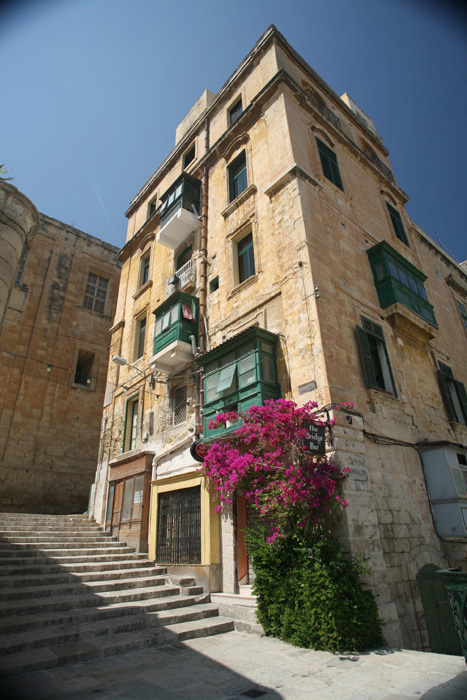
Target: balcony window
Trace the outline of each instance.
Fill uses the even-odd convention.
[[[252,328],[203,356],[199,363],[204,369],[204,391],[203,432],[206,440],[239,427],[240,420],[218,429],[209,429],[209,422],[219,413],[230,411],[244,411],[254,405],[262,405],[266,399],[276,399],[280,397],[280,388],[277,377],[276,358],[275,347],[278,339],[276,335],[262,329]]]
[[[154,343],[154,355],[175,341],[181,341],[191,346],[191,341],[190,336],[194,336],[197,342],[198,336],[198,299],[188,294],[181,292],[175,292],[160,306],[154,312],[156,316]]]
[[[157,241],[173,249],[177,248],[186,238],[192,232],[199,228],[200,197],[201,184],[199,180],[187,174],[183,173],[161,197],[160,218],[160,230],[157,237]]]
[[[428,301],[424,286],[426,276],[414,266],[406,260],[386,242],[383,241],[367,251],[372,268],[376,287],[381,307],[386,308],[396,303],[402,304],[433,326],[438,329],[433,307]]]

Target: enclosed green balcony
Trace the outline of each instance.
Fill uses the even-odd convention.
[[[176,249],[187,237],[191,233],[200,227],[199,215],[200,211],[200,196],[201,182],[197,179],[183,173],[161,197],[162,204],[159,211],[160,215],[160,230],[157,236],[158,242],[172,249]]]
[[[154,369],[171,374],[178,371],[188,364],[193,361],[193,346],[197,347],[198,341],[199,311],[199,302],[197,298],[184,292],[175,292],[153,312],[156,316],[153,355],[149,363]]]
[[[412,311],[433,327],[438,328],[433,306],[428,302],[424,286],[426,276],[413,265],[404,258],[386,242],[382,241],[367,251],[370,262],[381,307],[386,308],[398,303]]]
[[[262,405],[266,399],[280,399],[281,391],[278,382],[276,363],[276,346],[279,336],[259,328],[250,328],[203,356],[198,362],[204,369],[203,435],[206,440],[225,434],[241,426],[240,420],[216,429],[209,429],[209,422],[220,413],[231,411],[239,412],[244,411],[254,405]]]

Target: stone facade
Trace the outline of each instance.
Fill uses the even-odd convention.
[[[415,575],[427,564],[448,566],[465,559],[467,542],[467,323],[461,310],[467,307],[467,273],[408,218],[404,206],[408,197],[398,186],[388,158],[388,153],[371,120],[346,94],[340,99],[271,26],[198,119],[187,118],[178,130],[177,145],[136,196],[128,209],[128,240],[120,253],[123,269],[112,337],[111,355],[123,356],[131,366],[110,364],[108,385],[114,390],[104,411],[101,455],[94,490],[94,515],[119,533],[120,506],[107,501],[109,475],[122,461],[153,453],[152,496],[143,506],[151,509],[148,548],[151,556],[159,556],[166,523],[159,515],[160,493],[175,490],[179,481],[186,494],[174,494],[174,503],[190,495],[190,486],[198,483],[197,465],[188,449],[212,406],[229,407],[229,395],[241,409],[254,399],[245,399],[248,382],[238,359],[253,351],[241,343],[247,329],[254,353],[248,356],[252,387],[264,398],[270,390],[301,404],[312,399],[331,410],[344,400],[356,404],[338,415],[330,457],[353,471],[344,488],[349,504],[339,535],[353,553],[368,557],[369,584],[377,594],[388,643],[411,648],[427,648],[427,634]],[[207,575],[212,590],[236,593],[244,579],[239,573],[236,508],[220,520],[221,542],[220,558],[217,557],[220,530],[203,497],[210,485],[201,483],[201,567],[216,574]],[[441,484],[430,473],[430,457],[451,460]],[[197,179],[202,189],[196,205],[184,196],[191,186],[184,172]],[[216,375],[208,361],[226,350],[223,364],[232,367]],[[275,355],[272,361],[263,339],[275,337]],[[177,397],[184,397],[184,409],[177,415]],[[146,335],[141,346],[141,321]]]
[[[38,231],[24,252],[22,262],[12,287],[0,337],[0,509],[4,511],[51,513],[83,512],[86,508],[98,453],[100,428],[109,352],[109,331],[114,313],[119,279],[119,265],[115,259],[117,249],[83,232],[40,213]]]

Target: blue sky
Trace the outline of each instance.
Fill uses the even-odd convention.
[[[339,95],[347,91],[373,120],[387,147],[398,183],[410,197],[407,209],[412,219],[460,261],[467,259],[466,211],[467,193],[467,19],[461,4],[431,0],[242,0],[231,2],[207,0],[18,0],[1,5],[0,16],[0,57],[2,90],[0,162],[12,170],[13,184],[31,198],[40,211],[121,247],[124,243],[127,223],[124,214],[128,203],[174,146],[175,128],[205,88],[216,93],[270,24],[274,23],[290,43]]]

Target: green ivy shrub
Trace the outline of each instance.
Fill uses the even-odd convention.
[[[253,590],[257,597],[257,616],[267,635],[276,637],[301,647],[334,652],[363,651],[384,645],[381,621],[379,617],[374,596],[361,582],[360,575],[366,571],[357,559],[347,557],[337,540],[328,534],[306,538],[302,533],[289,535],[267,545],[264,530],[247,531],[247,544],[255,575]]]

